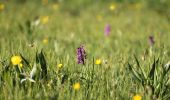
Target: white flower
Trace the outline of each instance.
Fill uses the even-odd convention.
[[[27,80],[34,83],[36,82],[33,78],[35,75],[37,70],[36,63],[33,65],[33,68],[30,73],[30,75],[26,76],[26,74],[24,79],[21,79],[21,83],[22,83]]]
[[[35,83],[35,80],[32,79],[28,77],[27,77],[23,79],[22,78],[21,83],[22,83],[27,80],[31,82]]]

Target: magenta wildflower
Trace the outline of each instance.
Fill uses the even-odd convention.
[[[149,42],[150,46],[153,46],[155,42],[154,39],[154,37],[153,36],[149,36]]]
[[[108,24],[106,24],[104,31],[105,36],[108,36],[110,34],[111,30],[111,26]]]
[[[86,54],[85,50],[84,50],[83,46],[81,46],[77,48],[77,63],[80,64],[85,64]]]

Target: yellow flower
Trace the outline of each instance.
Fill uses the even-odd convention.
[[[13,65],[17,65],[21,63],[22,59],[20,56],[12,56],[11,59],[11,61]]]
[[[100,65],[101,64],[101,60],[99,59],[98,58],[95,62],[95,64]]]
[[[4,10],[5,6],[4,4],[0,3],[0,11]]]
[[[49,21],[49,16],[42,16],[40,19],[41,23],[43,24],[47,24]]]
[[[47,44],[48,43],[48,39],[46,38],[44,38],[43,41],[44,44]]]
[[[78,82],[74,84],[73,87],[74,90],[79,90],[80,88],[80,82],[79,84]]]
[[[133,95],[133,100],[142,100],[142,97],[138,94],[134,96]]]
[[[116,4],[114,2],[111,6],[110,4],[110,10],[112,11],[116,9]]]
[[[63,66],[63,64],[58,64],[57,66],[58,68],[62,68]]]

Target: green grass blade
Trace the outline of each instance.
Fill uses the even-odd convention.
[[[42,51],[41,52],[38,56],[39,58],[39,62],[41,66],[42,72],[42,78],[48,79],[47,78],[47,64],[45,58],[45,57]]]
[[[142,74],[142,78],[145,79],[146,79],[146,74],[140,65],[140,64],[136,56],[134,55],[135,60],[137,64],[137,65],[139,68]]]
[[[140,76],[141,76],[138,72],[134,70],[130,64],[128,62],[128,67],[129,69],[132,73],[135,78],[140,82],[142,82],[142,80]]]
[[[153,61],[152,67],[149,73],[148,78],[151,78],[149,79],[154,80],[155,72],[156,66],[158,63],[159,61],[159,57],[155,62],[155,57],[154,59],[154,63]]]

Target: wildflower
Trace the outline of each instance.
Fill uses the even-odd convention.
[[[5,9],[5,5],[1,3],[0,4],[0,11],[3,11]]]
[[[149,36],[149,42],[150,46],[153,46],[155,42],[154,39],[154,37],[153,36]]]
[[[47,24],[49,21],[49,16],[42,16],[40,19],[41,23],[43,24]]]
[[[79,90],[80,88],[80,82],[79,84],[78,82],[74,84],[73,87],[74,90]]]
[[[96,65],[100,65],[101,64],[101,60],[99,59],[98,58],[95,62]]]
[[[83,46],[81,46],[77,48],[77,63],[80,64],[85,64],[86,54],[85,50],[84,50]]]
[[[58,64],[57,66],[59,69],[63,67],[63,64]]]
[[[48,39],[46,38],[44,38],[43,41],[44,44],[47,44],[48,43]]]
[[[141,96],[137,94],[138,95],[133,96],[133,100],[142,100],[142,97]]]
[[[19,67],[22,68],[23,66],[22,62],[21,64],[20,62]]]
[[[12,64],[15,65],[19,65],[21,63],[22,59],[20,56],[12,56],[11,59]]]
[[[31,78],[27,77],[23,79],[22,78],[20,82],[23,83],[25,81],[29,81],[33,83],[37,82]]]
[[[105,36],[108,36],[110,34],[111,30],[111,27],[108,23],[105,27],[104,32]]]
[[[116,8],[116,4],[114,2],[111,6],[110,4],[110,7],[109,7],[111,11],[115,10]]]

